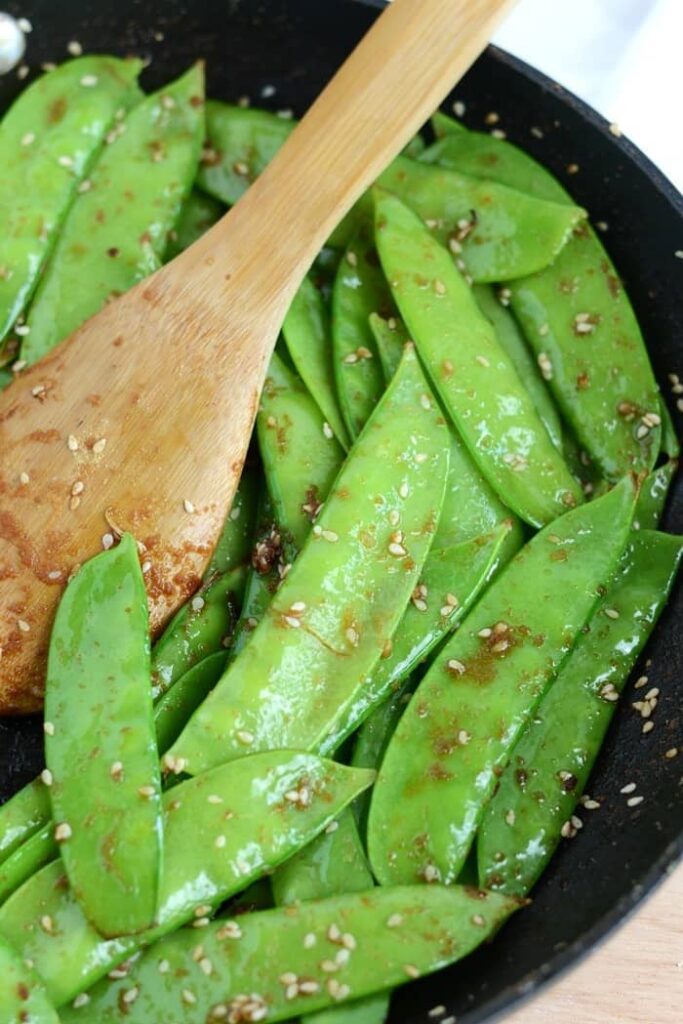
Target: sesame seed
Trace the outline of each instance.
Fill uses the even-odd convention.
[[[497,124],[500,119],[499,114],[493,111],[486,114],[484,121],[487,126],[491,126]]]
[[[589,810],[597,810],[601,806],[599,802],[584,795],[581,800],[581,802],[583,807]]]
[[[453,112],[457,117],[462,118],[466,111],[466,106],[464,102],[460,100],[453,101],[452,108]]]
[[[177,105],[175,100],[173,96],[166,94],[161,99],[161,104],[164,109],[169,110],[174,109]]]
[[[17,24],[21,31],[25,34],[29,34],[32,30],[32,25],[29,19],[25,17],[21,17],[17,19]]]
[[[19,359],[15,360],[11,367],[12,372],[16,374],[21,372],[27,365],[27,360]],[[2,273],[3,268],[0,268],[0,279],[4,279],[7,275]]]
[[[181,774],[185,769],[187,762],[185,758],[181,757],[177,757],[168,753],[164,755],[163,762],[165,770],[177,774]]]
[[[72,486],[71,491],[72,496],[77,496],[84,492],[85,486],[83,482],[79,480],[75,482]]]
[[[254,734],[246,730],[237,730],[236,736],[239,742],[245,745],[248,745],[254,742]]]
[[[158,965],[158,969],[161,974],[169,973],[170,969],[170,962],[166,959],[162,959]]]
[[[338,971],[339,967],[335,960],[328,959],[324,959],[319,965],[321,970],[326,973],[332,973]]]
[[[342,933],[341,939],[342,945],[348,950],[352,951],[356,949],[357,945],[355,937],[350,933]]]
[[[627,799],[627,807],[635,807],[641,804],[644,800],[644,796],[635,796]]]
[[[228,939],[238,939],[242,937],[242,929],[236,921],[227,921],[218,931],[216,935],[219,940]]]
[[[560,832],[561,836],[564,838],[570,839],[575,837],[576,831],[573,827],[571,821],[566,821],[562,826]]]
[[[298,983],[299,992],[306,995],[310,994],[314,994],[320,991],[320,987],[319,983],[311,979],[307,979]]]
[[[403,969],[407,976],[414,979],[419,977],[420,973],[417,967],[411,964],[406,964]]]
[[[90,1002],[90,996],[86,993],[81,993],[76,996],[72,1004],[74,1009],[78,1009],[86,1005]]]
[[[653,687],[646,693],[644,699],[650,701],[655,698],[659,696],[660,692],[659,688]]]
[[[409,493],[409,487],[408,483],[404,482],[400,485],[398,492],[400,497],[404,499],[408,497]]]
[[[654,729],[655,724],[652,720],[648,720],[643,723],[642,729],[642,733],[647,734]]]
[[[622,136],[622,131],[617,123],[609,123],[609,131],[613,136],[618,137]]]
[[[29,474],[24,471],[19,474],[19,480],[20,484],[25,485],[29,483],[30,479]]]
[[[102,534],[101,543],[103,550],[108,550],[112,548],[114,544],[115,540],[113,534],[109,533]]]
[[[115,761],[110,768],[110,776],[116,781],[120,781],[123,775],[123,765],[121,761]]]
[[[452,672],[456,672],[457,674],[461,675],[465,672],[466,668],[464,664],[460,660],[456,659],[450,659],[447,663],[447,669]]]
[[[216,848],[221,849],[226,848],[227,840],[224,834],[217,836],[214,844]]]
[[[77,40],[73,40],[68,42],[67,46],[67,50],[70,55],[77,57],[82,55],[83,51],[82,45]]]
[[[67,168],[73,168],[73,160],[70,156],[66,155],[59,156],[57,161],[60,166]]]
[[[188,1005],[193,1005],[197,1003],[197,998],[193,992],[187,988],[182,991],[181,997],[183,1002]]]
[[[677,747],[672,747],[667,750],[664,755],[666,759],[675,759],[678,755],[679,751]]]
[[[149,559],[141,563],[141,570],[143,574],[147,574],[151,570],[152,566],[152,562]]]
[[[326,834],[331,834],[337,831],[339,825],[337,821],[333,820],[328,824],[324,830]]]
[[[205,606],[205,602],[204,598],[199,595],[192,598],[191,604],[191,608],[194,612],[198,612],[202,610]]]
[[[44,785],[50,787],[53,783],[53,775],[51,771],[47,768],[42,771],[40,776],[42,781]]]
[[[34,142],[36,137],[34,132],[27,132],[21,137],[20,144],[25,147],[30,145]]]
[[[486,368],[490,367],[490,362],[485,356],[481,355],[477,355],[476,360],[479,364]]]
[[[210,976],[213,972],[213,965],[211,961],[208,957],[203,957],[199,962],[199,966],[202,971],[206,976]]]
[[[97,85],[98,81],[97,76],[90,74],[83,76],[80,80],[80,84],[85,87],[93,87]]]
[[[583,824],[582,820],[573,814],[570,820],[572,825],[577,831],[583,829]]]
[[[67,447],[70,451],[74,452],[78,450],[79,446],[77,438],[73,435],[69,435],[67,439]]]
[[[64,822],[57,825],[54,832],[54,840],[59,843],[67,841],[72,837],[72,831],[71,827],[68,823]]]
[[[510,645],[508,640],[501,640],[492,646],[491,649],[493,653],[502,653],[508,649]]]
[[[446,294],[446,287],[443,281],[436,279],[433,283],[434,292],[438,295],[442,296]]]
[[[188,499],[183,499],[183,505],[184,511],[189,514],[193,514],[195,511],[195,507],[193,503]]]
[[[529,130],[531,135],[541,140],[544,136],[542,129],[536,126],[532,126]]]
[[[346,259],[349,265],[356,268],[358,261],[357,256],[355,252],[351,250],[346,253]]]
[[[509,810],[505,816],[505,820],[508,825],[513,826],[516,820],[516,816],[514,810]]]
[[[55,730],[54,724],[49,721],[45,721],[43,725],[43,729],[45,734],[49,736],[54,736]]]
[[[155,795],[156,791],[154,786],[150,785],[144,785],[138,788],[138,793],[142,798],[147,799],[151,799]]]
[[[542,377],[546,380],[551,380],[553,377],[553,368],[549,356],[544,352],[539,353],[537,361],[541,372]]]
[[[400,521],[400,513],[395,509],[391,509],[388,515],[388,519],[389,523],[393,526],[398,526]]]
[[[646,424],[641,423],[636,430],[636,439],[641,440],[648,436],[650,429]]]
[[[328,439],[332,439],[334,436],[333,430],[327,421],[324,421],[322,429],[324,436]]]
[[[333,543],[337,542],[340,539],[337,533],[331,530],[323,529],[321,533],[322,538],[328,542]]]
[[[620,613],[616,609],[612,608],[604,608],[604,614],[609,618],[615,620],[620,617]]]
[[[438,1005],[431,1008],[428,1012],[428,1016],[431,1018],[436,1018],[442,1016],[446,1013],[446,1007],[442,1005]]]
[[[17,625],[20,631],[27,633],[30,631],[30,627],[29,623],[22,619],[17,619]]]
[[[353,646],[358,646],[359,641],[360,637],[358,631],[353,627],[348,627],[345,632],[345,636],[349,643]]]
[[[350,957],[350,951],[346,948],[341,948],[337,953],[335,957],[336,962],[341,966],[345,965],[349,961]]]
[[[90,179],[83,179],[77,187],[77,192],[81,194],[88,192],[92,188],[92,183]]]
[[[192,924],[192,927],[199,929],[200,928],[207,927],[210,923],[210,919],[206,916],[197,918]]]
[[[404,546],[397,542],[391,542],[388,546],[388,550],[390,554],[396,557],[401,557],[406,556],[407,552]]]
[[[634,689],[640,689],[647,685],[649,680],[647,675],[641,675],[636,681],[634,685]]]
[[[430,410],[432,406],[431,400],[427,394],[423,393],[420,397],[420,403],[423,408],[427,410]]]
[[[474,925],[482,927],[486,924],[485,918],[481,915],[476,914],[472,916],[471,921]]]
[[[437,867],[431,864],[427,864],[423,870],[422,875],[425,881],[429,883],[434,883],[440,879],[440,873]]]
[[[49,934],[53,932],[54,926],[53,919],[48,915],[43,915],[40,919],[40,926],[42,930]]]
[[[620,790],[620,794],[628,794],[633,792],[636,788],[636,783],[632,782],[623,786]]]
[[[95,454],[99,454],[103,452],[105,448],[107,443],[107,439],[103,437],[97,440],[92,446],[92,450]]]

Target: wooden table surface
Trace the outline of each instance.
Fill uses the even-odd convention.
[[[504,1024],[681,1024],[683,1020],[683,864],[655,892],[632,918],[575,969],[562,976],[560,980],[504,1018]]]

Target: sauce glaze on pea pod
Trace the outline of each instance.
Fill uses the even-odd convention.
[[[368,846],[373,872],[382,884],[395,884],[418,879],[454,881],[463,866],[485,806],[493,794],[498,776],[528,719],[552,681],[597,602],[598,588],[609,581],[626,543],[634,508],[634,487],[628,478],[605,496],[564,515],[534,537],[493,582],[458,631],[431,666],[402,717],[387,750],[373,793],[368,826]]]
[[[0,243],[0,340],[4,337],[23,311],[35,287],[65,215],[119,110],[123,112],[137,100],[136,78],[142,66],[139,60],[121,60],[111,57],[88,56],[66,63],[42,76],[22,93],[4,117],[0,126],[0,152],[3,170],[0,186],[0,208],[3,212],[3,234]]]
[[[332,294],[332,332],[335,380],[340,407],[350,436],[355,439],[376,406],[384,390],[384,375],[373,333],[368,318],[373,312],[391,316],[395,308],[377,257],[371,232],[364,226],[351,240],[339,265]]]
[[[198,186],[226,205],[233,206],[275,155],[295,126],[294,120],[283,118],[264,110],[236,106],[209,99],[206,104],[206,144],[197,178]]]
[[[59,856],[59,848],[54,838],[55,825],[48,814],[45,825],[23,842],[0,866],[0,905],[29,878],[45,865],[50,863]]]
[[[339,408],[336,392],[330,320],[325,298],[308,276],[302,283],[293,300],[283,324],[283,334],[290,357],[297,371],[342,447],[347,451],[350,444],[348,432]],[[333,279],[338,271],[335,264]]]
[[[163,259],[169,233],[174,227],[194,179],[204,133],[202,67],[198,64],[174,83],[140,102],[114,132],[89,177],[90,188],[78,195],[69,212],[49,264],[38,288],[27,319],[30,330],[22,346],[22,357],[32,364],[101,308],[112,295],[119,294],[156,269]]]
[[[52,631],[48,656],[45,704],[45,750],[47,767],[52,775],[50,797],[65,870],[87,916],[104,936],[115,936],[150,928],[155,916],[162,854],[161,782],[153,722],[147,597],[134,538],[124,533],[119,544],[84,563],[67,587],[58,607]]]
[[[374,773],[351,769],[306,754],[278,751],[246,757],[180,784],[164,795],[164,824],[166,848],[156,926],[148,932],[106,940],[89,924],[66,881],[61,863],[51,864],[28,880],[0,909],[0,934],[33,962],[56,1006],[62,1006],[145,946],[192,920],[195,943],[207,933],[202,928],[215,907],[296,852],[330,823],[374,778]]]
[[[242,916],[229,927],[218,921],[198,933],[185,929],[161,941],[132,966],[127,977],[93,989],[90,1002],[80,1010],[64,1010],[64,1024],[150,1024],[175,1024],[181,1013],[184,1024],[210,1024],[225,1019],[276,1021],[298,1016],[405,983],[462,958],[493,934],[520,903],[504,895],[464,888],[419,885],[379,889]],[[195,962],[193,952],[201,941],[204,956]],[[167,961],[169,970],[159,971],[159,964]],[[327,968],[330,962],[337,966],[333,973]]]
[[[174,684],[157,702],[154,709],[154,717],[158,751],[161,755],[168,749],[179,735],[192,714],[216,684],[223,673],[229,652],[224,648],[205,657],[177,679]]]
[[[543,360],[550,388],[578,438],[609,480],[615,480],[632,469],[652,468],[659,452],[661,411],[657,386],[635,314],[617,273],[601,241],[587,223],[576,227],[572,236],[553,264],[510,284],[510,305],[538,359]],[[441,165],[483,176],[558,202],[571,203],[570,196],[548,171],[527,154],[503,140],[466,132],[438,143],[430,156]]]
[[[5,1024],[59,1024],[59,1019],[55,1010],[49,1001],[42,983],[32,970],[9,944],[0,937],[0,1020]]]
[[[395,300],[436,388],[478,468],[498,493],[500,498],[527,522],[536,527],[544,525],[582,500],[582,492],[555,448],[509,357],[497,341],[492,325],[480,311],[465,280],[454,265],[450,254],[433,238],[415,214],[395,197],[378,189],[376,196],[375,224],[378,251]]]
[[[0,807],[0,865],[4,862],[16,849],[49,820],[51,813],[51,808],[48,791],[42,780],[38,778],[24,787]]]
[[[637,502],[633,525],[638,524],[638,528],[653,530],[657,529],[661,520],[671,484],[674,477],[678,470],[678,460],[671,459],[643,479]]]
[[[568,241],[573,228],[583,220],[585,213],[581,208],[535,198],[489,180],[485,181],[437,166],[433,166],[399,156],[377,179],[377,184],[406,203],[423,222],[429,222],[436,239],[449,246],[475,281],[484,283],[503,281],[537,271],[550,264]],[[372,219],[372,196],[368,192],[340,225],[333,237],[335,244],[342,244],[359,225]]]
[[[354,699],[395,631],[422,568],[438,523],[448,465],[447,430],[413,351],[408,350],[394,379],[349,456],[306,543],[239,658],[232,662],[215,690],[194,715],[170,752],[171,762],[194,774],[253,750],[286,747],[316,750]]]
[[[297,552],[302,547],[309,534],[320,505],[326,498],[344,459],[344,452],[319,408],[303,384],[287,367],[275,352],[271,359],[262,394],[257,420],[259,445],[270,498],[278,524],[285,537],[285,545],[292,545]]]
[[[588,631],[578,636],[576,645],[519,740],[496,793],[486,809],[478,835],[477,847],[480,876],[490,887],[524,896],[539,878],[570,824],[577,803],[583,792],[617,705],[615,703],[665,604],[683,554],[683,539],[647,530],[633,531],[618,574],[590,620]]]

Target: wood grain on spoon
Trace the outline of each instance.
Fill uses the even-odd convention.
[[[154,633],[196,587],[229,509],[245,454],[268,362],[290,300],[314,257],[340,218],[414,133],[480,53],[510,0],[397,0],[379,19],[313,106],[272,163],[230,213],[184,254],[105,308],[0,395],[0,712],[23,713],[42,707],[44,666],[51,624],[61,591],[75,566],[102,549],[104,535],[129,529],[141,543]]]

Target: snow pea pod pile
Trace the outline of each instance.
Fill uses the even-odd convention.
[[[675,582],[683,541],[658,530],[679,451],[628,296],[584,212],[544,168],[505,140],[470,132],[440,112],[339,224],[294,299],[268,370],[249,455],[234,503],[200,586],[157,637],[148,636],[146,585],[162,586],[144,544],[103,509],[103,552],[73,571],[54,622],[45,684],[46,770],[0,809],[0,1021],[229,1024],[302,1018],[312,1024],[383,1024],[394,987],[453,963],[487,941],[524,902],[572,824],[618,700]],[[21,387],[21,372],[108,301],[193,242],[238,200],[291,133],[292,119],[205,99],[201,65],[148,97],[136,85],[138,62],[84,56],[47,73],[22,94],[0,124],[0,150],[7,169],[0,191],[9,229],[0,241],[0,339],[9,387]],[[66,438],[75,458],[97,456],[105,439]]]

